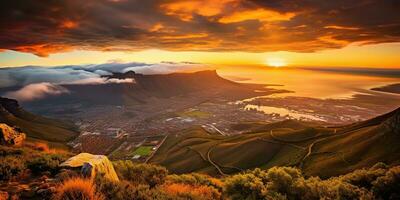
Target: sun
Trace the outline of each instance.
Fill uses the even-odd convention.
[[[287,66],[287,64],[285,60],[280,58],[268,58],[266,62],[267,65],[271,67],[282,67]]]

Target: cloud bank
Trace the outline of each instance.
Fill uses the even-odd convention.
[[[89,78],[75,81],[63,83],[66,85],[93,85],[106,84],[113,83],[117,84],[124,83],[135,83],[135,80],[131,78],[123,79],[118,79],[112,78],[110,79],[98,77],[92,77],[94,78]]]
[[[340,48],[352,43],[364,44],[394,42],[400,42],[400,0],[359,0],[355,1],[343,0],[328,1],[316,0],[211,0],[148,0],[144,1],[134,0],[43,0],[39,1],[29,0],[14,0],[12,1],[0,1],[0,31],[0,49],[6,49],[32,53],[41,56],[78,49],[106,51],[133,51],[153,48],[176,51],[246,51],[257,52],[283,50],[287,51],[308,52],[334,48]]]
[[[46,82],[42,82],[44,83],[36,83],[27,85],[16,91],[6,93],[5,96],[11,98],[16,99],[20,101],[30,101],[39,99],[43,98],[47,96],[53,96],[62,94],[70,92],[65,88],[61,86]]]
[[[154,64],[141,63],[133,62],[127,63],[109,62],[111,63],[84,65],[75,65],[48,67],[30,66],[14,68],[14,67],[0,69],[0,95],[2,95],[22,101],[29,101],[39,99],[46,96],[66,94],[70,92],[62,85],[87,85],[110,84],[134,84],[135,80],[130,78],[124,79],[109,78],[101,77],[103,76],[118,72],[119,73],[123,73],[129,71],[133,71],[144,74],[162,74],[180,71],[197,71],[208,67],[202,64],[186,62],[181,63],[165,62]]]
[[[165,62],[154,64],[132,62],[126,63],[110,62],[110,63],[82,65],[73,65],[49,67],[30,66],[14,68],[14,67],[0,69],[0,88],[19,86],[19,87],[34,83],[48,82],[54,84],[81,84],[90,83],[94,84],[115,83],[121,82],[121,80],[117,80],[101,78],[102,75],[109,75],[116,72],[123,73],[129,71],[133,71],[144,74],[163,74],[181,71],[195,71],[207,68],[209,67],[203,64],[186,62],[179,63],[169,62]],[[130,80],[125,80],[125,82],[133,82]]]

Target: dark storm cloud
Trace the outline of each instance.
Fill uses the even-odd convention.
[[[398,42],[400,38],[400,2],[395,0],[362,0],[356,1],[340,0],[332,1],[310,0],[224,0],[217,1],[207,0],[200,1],[196,0],[88,0],[84,1],[76,0],[15,0],[0,2],[0,48],[33,53],[40,56],[45,56],[49,54],[77,49],[108,51],[124,50],[128,51],[154,48],[178,51],[186,50],[211,51],[268,51],[277,50],[300,51],[313,51],[331,48],[340,48],[354,42],[362,44],[390,42]]]

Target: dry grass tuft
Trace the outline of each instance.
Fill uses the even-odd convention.
[[[55,200],[104,200],[104,198],[102,194],[96,191],[96,188],[93,182],[93,181],[79,177],[74,177],[63,182],[57,189],[56,193],[54,197]]]
[[[52,154],[59,153],[66,153],[68,152],[62,149],[52,148],[49,147],[47,143],[41,142],[27,142],[25,145],[25,146],[34,150],[40,151],[46,153],[54,153]]]
[[[178,183],[174,183],[172,184],[164,184],[162,188],[168,194],[176,196],[188,196],[192,197],[196,199],[198,198],[201,199],[210,200],[219,199],[221,198],[221,194],[215,189],[211,187],[207,186],[199,185],[201,186],[196,186]]]

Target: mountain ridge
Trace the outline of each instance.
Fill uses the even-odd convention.
[[[77,136],[78,133],[74,125],[52,119],[47,118],[33,114],[23,109],[19,104],[17,100],[13,99],[6,98],[0,97],[0,122],[5,123],[10,126],[16,126],[20,128],[24,132],[25,132],[30,139],[43,141],[48,142],[53,142],[63,144]]]
[[[173,172],[178,173],[200,172],[215,175],[229,174],[259,167],[267,169],[276,166],[296,166],[302,169],[307,176],[319,176],[325,178],[347,173],[359,168],[370,167],[375,163],[382,162],[395,165],[400,163],[400,136],[399,132],[400,108],[393,111],[366,121],[339,127],[324,127],[288,121],[262,125],[258,124],[252,124],[240,127],[246,127],[250,133],[230,136],[213,135],[200,128],[189,129],[175,135],[169,136],[150,161],[150,163],[163,165]]]

